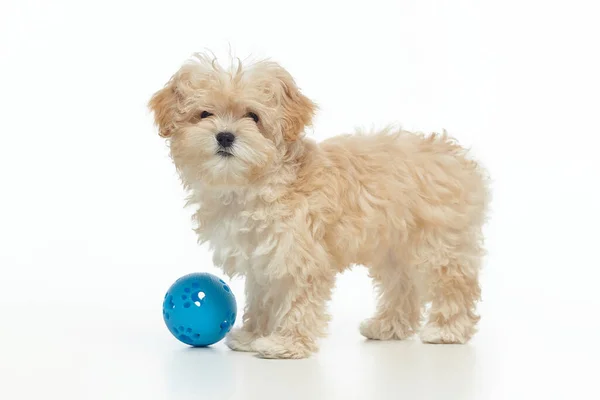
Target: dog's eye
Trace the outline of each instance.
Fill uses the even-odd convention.
[[[254,120],[255,123],[257,123],[259,122],[259,118],[258,115],[252,112],[250,112],[246,114],[246,117],[248,117]]]
[[[213,114],[207,111],[203,111],[200,115],[200,119],[208,118],[209,117],[213,115]]]

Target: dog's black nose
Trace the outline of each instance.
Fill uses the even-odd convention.
[[[229,132],[221,132],[216,135],[216,138],[218,142],[221,147],[226,148],[231,147],[235,140],[235,135]]]

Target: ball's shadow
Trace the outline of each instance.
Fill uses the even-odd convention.
[[[207,399],[228,398],[234,393],[234,387],[232,383],[236,380],[234,364],[228,350],[214,347],[186,347],[172,353],[165,364],[165,376],[167,393],[179,399]]]

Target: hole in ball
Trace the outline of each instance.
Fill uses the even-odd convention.
[[[206,296],[204,292],[198,291],[200,292],[196,292],[193,296],[192,294],[192,299],[194,300],[194,304],[198,307],[200,307],[203,303],[205,296]]]
[[[223,332],[228,330],[226,329],[230,326],[229,325],[228,321],[223,321],[220,325],[220,332]]]
[[[166,303],[167,308],[174,309],[175,307],[175,305],[173,301],[173,296],[169,296]]]
[[[186,335],[183,334],[179,336],[179,339],[185,343],[193,342],[192,341],[192,339]]]

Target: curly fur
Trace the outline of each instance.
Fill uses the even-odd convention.
[[[367,266],[379,292],[379,304],[375,315],[361,324],[360,332],[369,339],[405,339],[419,330],[425,303],[432,303],[427,322],[420,334],[425,343],[466,343],[474,333],[479,318],[474,309],[480,296],[478,277],[482,255],[482,230],[488,198],[485,173],[447,133],[426,135],[391,128],[376,132],[337,136],[318,144],[302,136],[305,126],[310,125],[317,106],[301,93],[289,73],[272,61],[260,61],[244,65],[238,62],[225,69],[209,56],[198,54],[188,61],[151,100],[150,105],[161,135],[167,138],[175,165],[196,209],[196,231],[201,242],[209,242],[214,252],[214,262],[230,276],[245,275],[247,300],[242,327],[230,333],[227,343],[233,350],[254,351],[268,358],[304,358],[317,350],[317,339],[325,334],[328,320],[326,309],[337,273],[356,263]],[[236,138],[229,157],[218,156],[219,146],[214,136],[221,131],[233,132]],[[257,124],[247,113],[256,113],[260,119]],[[199,117],[204,110],[214,114],[208,118]]]

